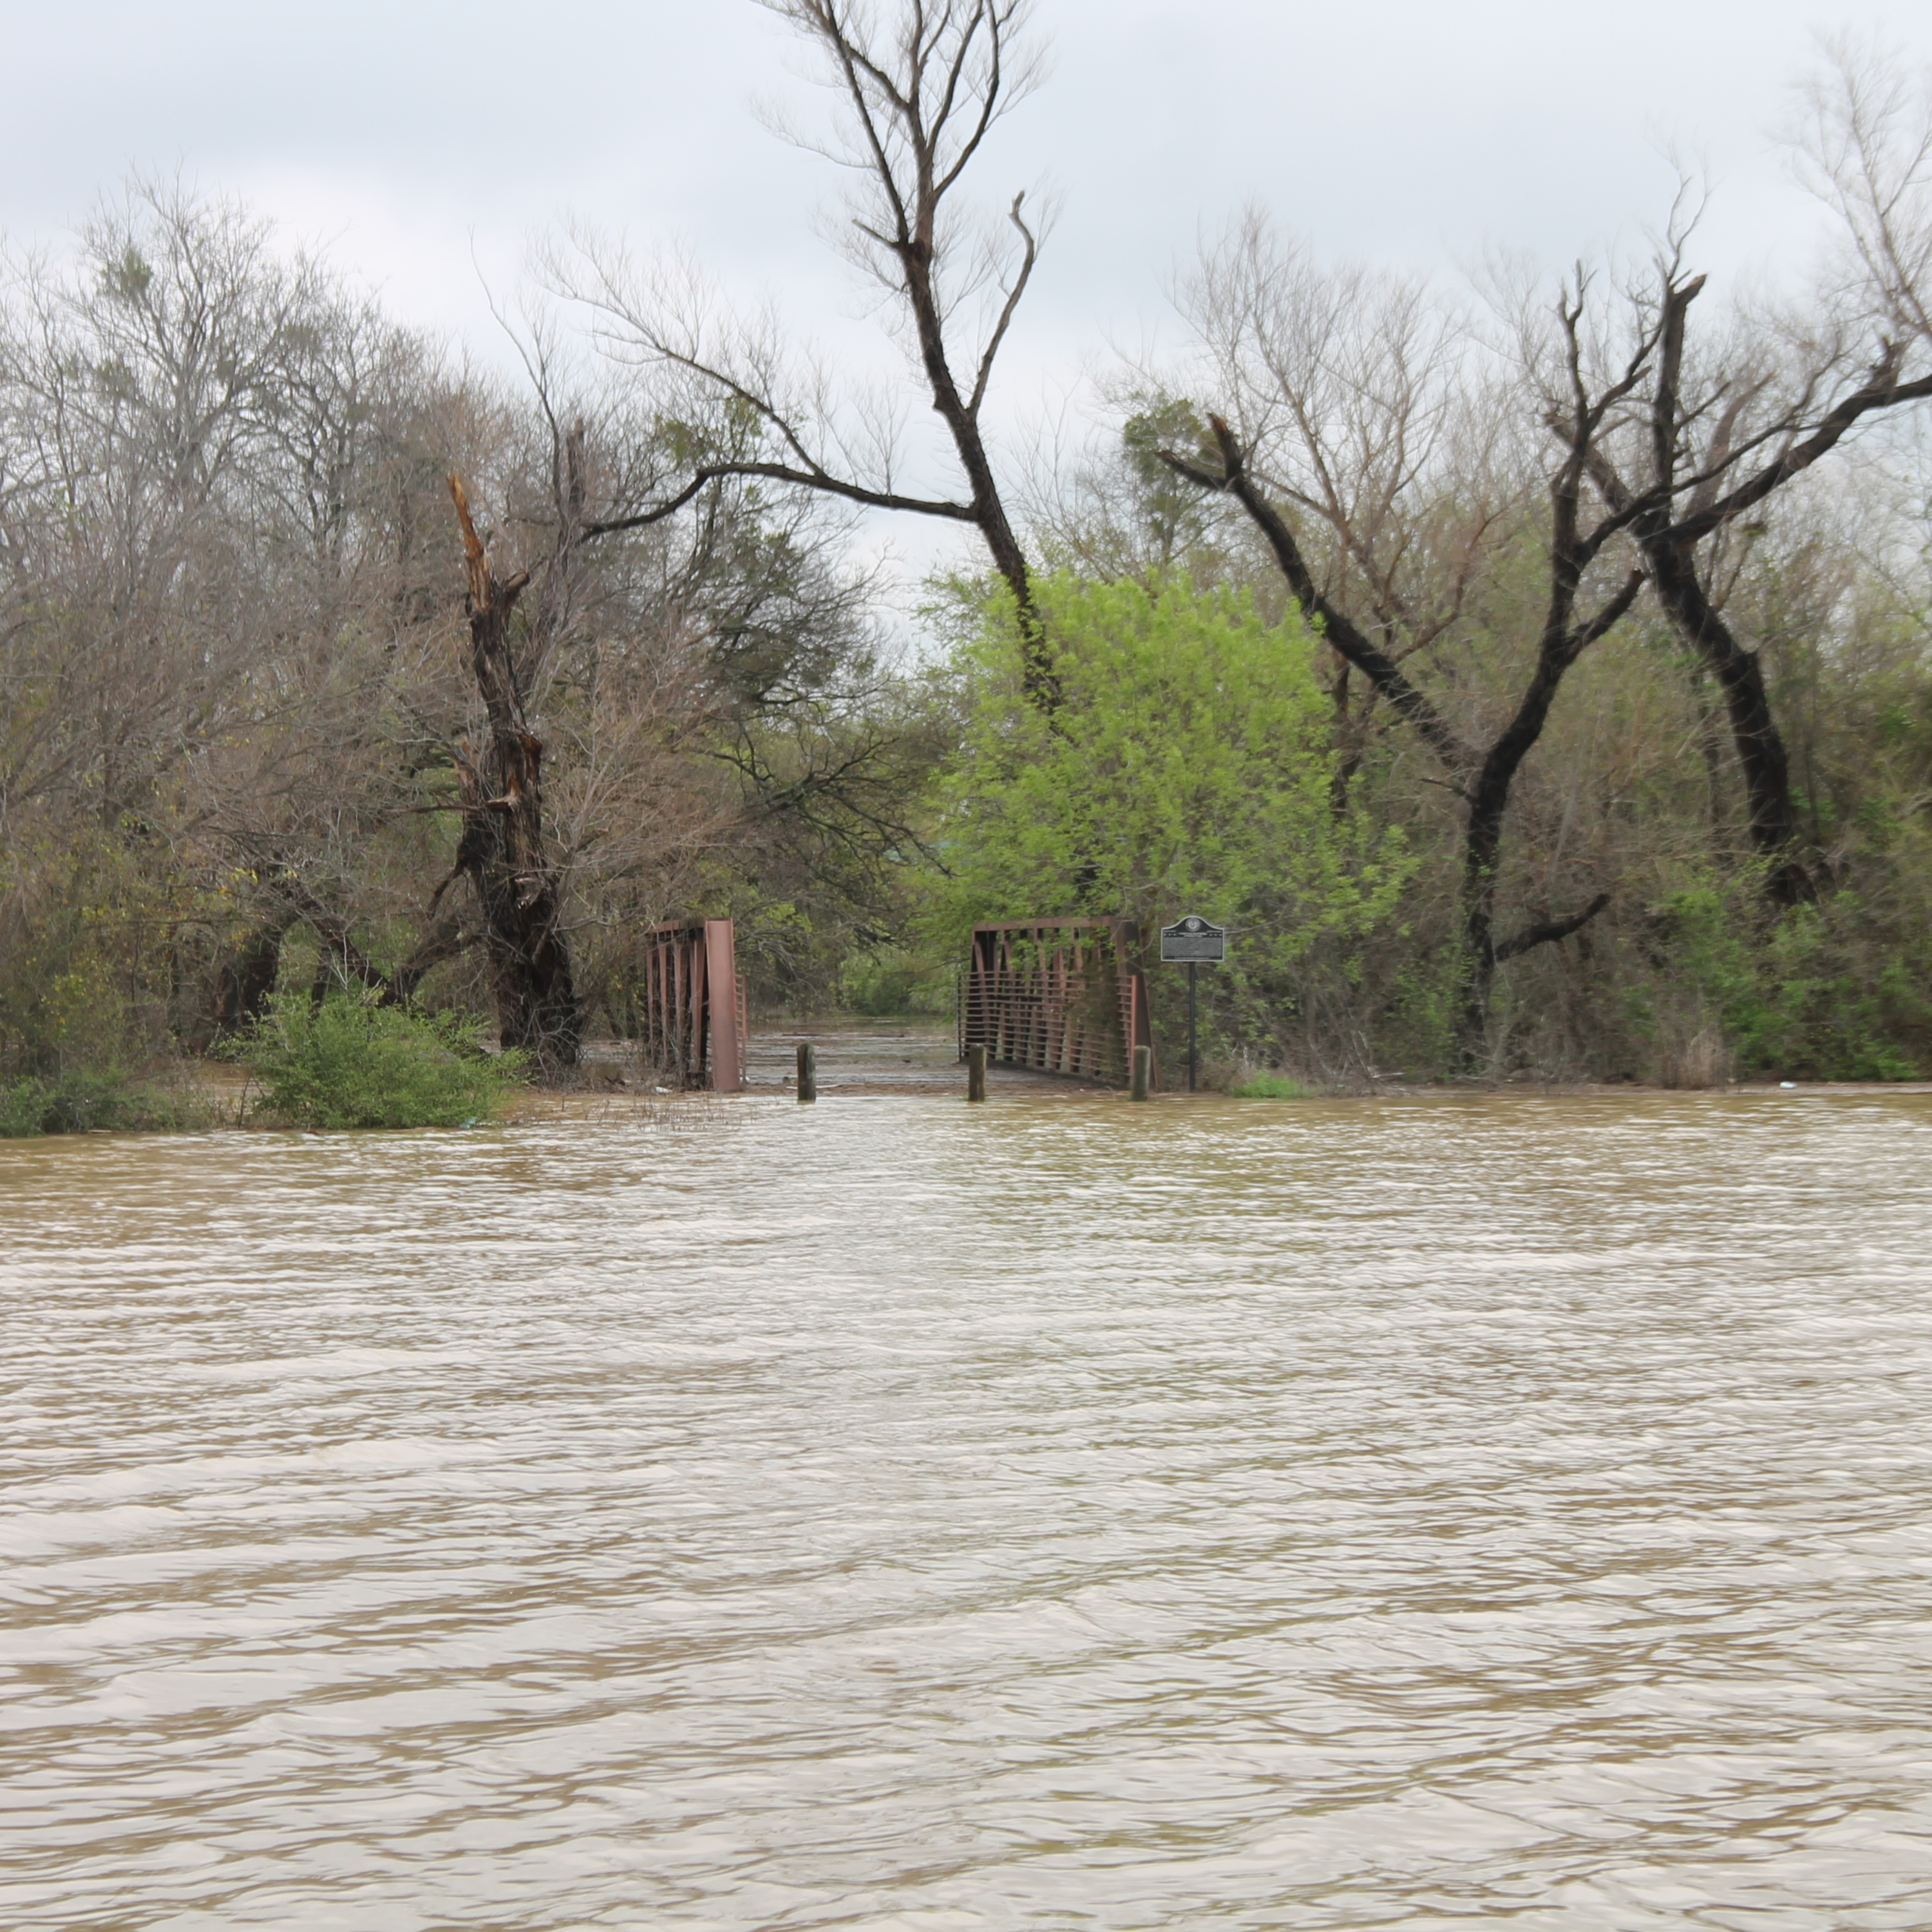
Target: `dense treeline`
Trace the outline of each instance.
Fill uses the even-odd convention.
[[[1250,218],[1207,253],[1180,292],[1194,352],[1120,377],[1106,443],[1075,475],[1004,474],[981,418],[1041,243],[1020,199],[982,230],[959,211],[989,131],[1031,79],[1011,3],[855,22],[834,0],[782,0],[842,92],[855,247],[934,448],[902,448],[890,400],[851,406],[776,318],[736,318],[693,276],[582,235],[556,248],[513,384],[395,325],[326,261],[289,252],[244,209],[151,183],[106,207],[64,259],[11,262],[0,316],[0,1077],[19,1081],[208,1050],[296,989],[489,1015],[506,1045],[561,1071],[590,1035],[632,1033],[640,932],[673,914],[731,913],[760,997],[795,1005],[945,991],[962,928],[975,917],[1205,910],[1237,929],[1236,964],[1214,982],[1216,1052],[1326,1081],[1521,1072],[1707,1084],[1732,1071],[1887,1079],[1932,1072],[1932,98],[1850,50],[1822,74],[1795,143],[1841,245],[1774,300],[1724,304],[1696,272],[1696,224],[1676,215],[1643,260],[1544,286],[1507,273],[1468,292],[1317,259]],[[950,524],[977,546],[926,600],[926,656],[902,656],[852,519],[897,512]]]
[[[516,710],[542,733],[544,822],[536,863],[557,884],[556,938],[571,965],[564,1006],[513,1042],[566,1063],[585,1024],[623,1028],[638,929],[700,904],[739,910],[772,985],[818,984],[854,939],[876,939],[895,906],[886,875],[917,840],[897,819],[927,749],[924,725],[879,667],[866,583],[819,507],[723,479],[658,517],[704,431],[619,395],[579,395],[568,419],[466,371],[386,321],[318,262],[279,258],[265,229],[232,207],[149,188],[102,216],[72,263],[16,274],[0,350],[6,708],[0,767],[4,836],[0,1013],[9,1071],[38,1073],[78,1056],[202,1048],[260,1010],[278,982],[350,984],[382,998],[513,1006],[515,987],[491,956],[488,860],[475,850],[505,782],[464,603],[468,562],[452,479],[464,494],[502,580],[529,574],[505,644]]]

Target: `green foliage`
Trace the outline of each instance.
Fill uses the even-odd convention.
[[[956,952],[976,920],[1124,914],[1147,932],[1187,910],[1199,911],[1232,928],[1230,961],[1202,986],[1206,1050],[1264,1042],[1300,998],[1301,976],[1318,948],[1328,950],[1327,970],[1346,974],[1348,951],[1392,914],[1412,868],[1400,834],[1336,805],[1328,697],[1314,674],[1317,639],[1297,620],[1265,622],[1244,593],[1198,592],[1181,576],[1156,584],[1082,582],[1064,574],[1040,580],[1038,598],[1063,700],[1049,720],[1023,690],[1011,607],[998,605],[957,660],[963,744],[943,778],[937,845],[948,875],[936,893],[932,929]]]
[[[1121,911],[1148,924],[1188,908],[1239,922],[1244,957],[1282,963],[1298,956],[1324,933],[1364,932],[1391,910],[1408,868],[1400,842],[1334,809],[1326,698],[1312,672],[1315,640],[1298,621],[1264,624],[1244,595],[1198,592],[1179,578],[1151,590],[1135,583],[1088,584],[1062,574],[1041,583],[1038,594],[1064,700],[1050,722],[1021,688],[1020,653],[1010,609],[998,610],[964,654],[964,744],[946,776],[940,848],[950,876],[941,916],[959,934],[978,918]]]
[[[144,877],[128,841],[86,824],[56,836],[44,824],[18,834],[0,850],[0,1138],[106,1130],[168,1130],[206,1125],[212,1110],[191,1095],[130,1078],[128,1065],[146,1064],[164,1048],[168,947],[157,940],[169,931],[179,902],[164,869]]]
[[[166,964],[164,950],[153,943],[153,934],[165,928],[170,905],[165,884],[145,878],[125,848],[96,828],[81,826],[59,838],[40,831],[11,840],[0,857],[0,1070],[52,1080],[70,1067],[141,1060],[163,1041],[157,1022]]]
[[[1877,950],[1861,942],[1866,910],[1856,894],[1841,893],[1820,904],[1793,908],[1776,920],[1756,958],[1750,986],[1731,1000],[1726,1016],[1744,1066],[1824,1079],[1900,1080],[1916,1078],[1924,1066],[1924,1048],[1932,1036],[1932,1000],[1928,1000],[1924,947],[1916,961],[1898,955],[1872,956]]]
[[[131,1081],[118,1069],[70,1067],[50,1077],[29,1076],[0,1083],[0,1138],[23,1138],[101,1130],[183,1130],[207,1125],[213,1110],[191,1096]]]
[[[1316,1097],[1315,1090],[1288,1076],[1263,1072],[1256,1073],[1228,1089],[1232,1098],[1276,1100],[1300,1100]]]
[[[430,1013],[376,1004],[373,997],[337,993],[318,1003],[296,994],[278,995],[265,1018],[224,1051],[246,1065],[263,1085],[263,1111],[288,1124],[320,1130],[460,1126],[493,1114],[508,1089],[526,1078],[526,1059],[520,1054],[486,1054],[482,1046],[482,1024],[454,1012]]]
[[[45,1123],[48,1110],[46,1082],[28,1077],[0,1084],[0,1138],[22,1138],[39,1136],[46,1131]]]
[[[1439,943],[1428,950],[1412,944],[1388,976],[1387,1006],[1380,1030],[1381,1066],[1418,1076],[1446,1078],[1456,1069],[1460,1058],[1459,1027],[1466,957],[1458,944]]]
[[[69,1069],[52,1080],[40,1083],[46,1099],[45,1131],[52,1133],[79,1132],[132,1124],[138,1104],[124,1075],[114,1069]]]
[[[1130,417],[1122,428],[1122,450],[1133,487],[1134,507],[1144,546],[1163,567],[1170,567],[1202,544],[1208,527],[1210,500],[1199,488],[1178,476],[1160,459],[1162,449],[1175,448],[1201,454],[1211,468],[1219,458],[1194,404],[1185,398],[1163,398]]]
[[[1892,1081],[1916,1078],[1932,1060],[1932,958],[1922,938],[1916,946],[1885,931],[1859,896],[1848,890],[1772,915],[1763,910],[1756,869],[1725,885],[1702,882],[1670,895],[1659,910],[1658,920],[1670,978],[1694,988],[1720,1020],[1743,1072],[1832,1080]]]
[[[951,965],[904,948],[887,947],[849,958],[842,973],[838,989],[840,1006],[849,1012],[881,1017],[950,1012],[954,991]]]

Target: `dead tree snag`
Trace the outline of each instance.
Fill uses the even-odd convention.
[[[477,891],[504,1047],[525,1049],[546,1070],[574,1064],[580,1042],[581,1023],[567,940],[560,927],[561,884],[545,848],[541,784],[542,742],[529,726],[511,636],[511,616],[530,574],[498,579],[474,524],[462,482],[454,474],[448,480],[462,532],[468,575],[466,610],[472,673],[487,714],[488,742],[458,760],[464,824],[452,876],[466,873]]]

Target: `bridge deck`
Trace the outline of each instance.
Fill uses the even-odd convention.
[[[790,1087],[795,1074],[796,1046],[804,1040],[816,1046],[819,1093],[938,1094],[964,1091],[965,1075],[950,1021],[922,1016],[901,1019],[873,1019],[843,1014],[806,1018],[758,1018],[751,1023],[747,1053],[747,1090],[766,1092]],[[989,1098],[1003,1091],[1060,1092],[1096,1090],[1094,1082],[996,1065],[988,1068]]]

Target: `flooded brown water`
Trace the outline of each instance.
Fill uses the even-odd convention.
[[[938,1096],[736,1102],[737,1130],[692,1134],[619,1120],[404,1136],[238,1136],[0,1144],[1,1924],[10,1928],[1923,1928],[1932,1924],[1932,1102],[1924,1095],[1126,1105],[1078,1094],[969,1108]]]

